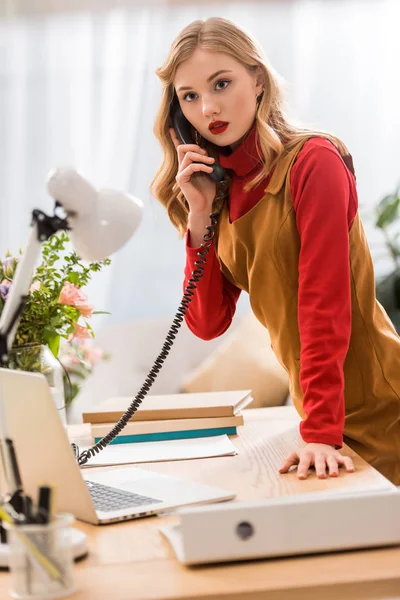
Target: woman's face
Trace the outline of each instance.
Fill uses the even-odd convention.
[[[208,51],[197,48],[191,57],[179,65],[173,82],[184,115],[203,137],[218,146],[236,145],[252,126],[255,117],[257,104],[256,97],[262,90],[262,83],[257,83],[256,74],[251,72],[239,62],[225,53]],[[222,123],[218,128],[218,123]]]

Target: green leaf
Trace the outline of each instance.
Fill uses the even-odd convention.
[[[400,197],[393,195],[386,196],[379,204],[377,212],[378,216],[376,223],[376,226],[379,228],[384,229],[395,220],[398,216],[399,209],[400,203]]]
[[[59,348],[60,344],[60,335],[52,331],[48,328],[45,327],[45,335],[47,343],[51,351],[56,358],[58,357]]]
[[[53,328],[57,328],[62,326],[63,324],[63,320],[61,314],[57,314],[54,318],[53,316],[50,320],[50,323]]]
[[[79,278],[79,274],[76,272],[70,272],[67,278],[67,280],[75,285],[78,283]]]

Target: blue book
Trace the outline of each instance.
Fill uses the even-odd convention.
[[[226,427],[224,428],[203,429],[180,431],[165,432],[130,435],[124,435],[122,431],[117,437],[112,440],[111,444],[120,444],[140,442],[146,442],[172,440],[182,439],[199,438],[222,435],[226,434],[229,435],[237,435],[237,427]],[[103,438],[99,437],[94,437],[94,443],[98,442]]]
[[[111,443],[116,444],[184,439],[199,438],[222,435],[237,435],[237,427],[243,425],[243,416],[240,414],[229,417],[221,417],[181,419],[167,419],[155,421],[135,421],[134,419],[128,423],[121,432]],[[101,424],[91,424],[92,436],[95,444],[107,435],[116,423],[103,423]]]

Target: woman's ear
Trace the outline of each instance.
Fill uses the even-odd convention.
[[[265,78],[264,73],[261,67],[257,66],[255,73],[256,77],[256,92],[259,93],[264,90]]]

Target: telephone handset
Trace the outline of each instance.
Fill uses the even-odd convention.
[[[172,125],[178,137],[182,144],[194,144],[196,143],[192,135],[192,127],[190,123],[184,115],[176,95],[174,97],[171,107],[171,115]],[[216,162],[213,166],[213,171],[208,175],[217,183],[221,182],[226,178],[226,174],[223,168],[218,164]]]
[[[162,348],[142,386],[125,413],[107,435],[93,446],[80,453],[77,444],[72,444],[77,462],[81,466],[87,463],[89,459],[99,452],[113,441],[131,419],[150,389],[169,353],[196,289],[197,283],[203,275],[205,262],[214,238],[218,218],[227,194],[229,183],[224,170],[220,165],[214,164],[213,172],[209,174],[217,184],[217,191],[214,203],[215,208],[210,215],[211,224],[206,226],[207,233],[203,237],[203,241],[197,254],[200,258],[195,261],[195,268],[189,280],[182,299],[164,342]],[[171,108],[172,123],[178,137],[182,143],[193,143],[190,123],[184,116],[176,96]]]

